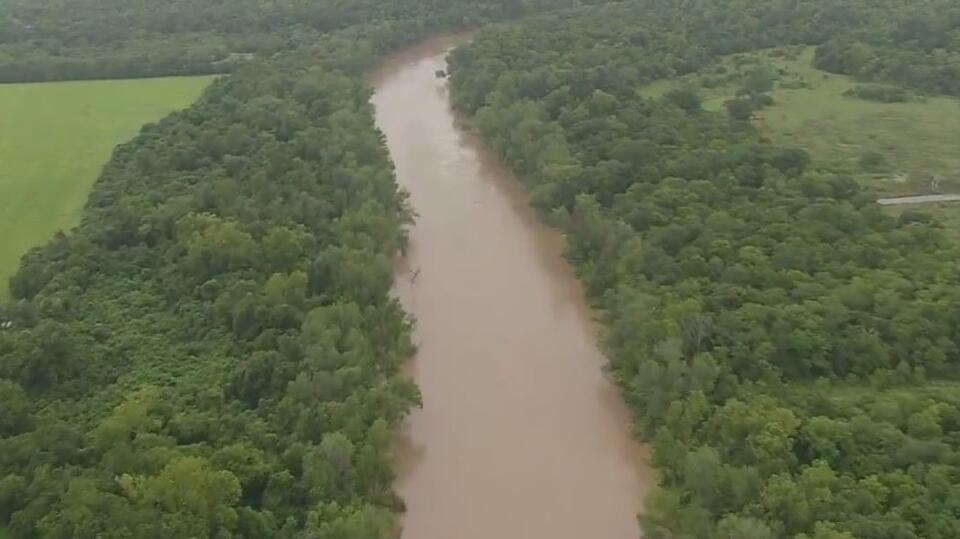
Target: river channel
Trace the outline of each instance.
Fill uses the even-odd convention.
[[[465,40],[463,36],[432,39],[389,58],[374,75],[376,121],[385,135],[400,185],[407,190],[418,220],[410,232],[410,248],[398,267],[394,292],[416,320],[414,339],[419,349],[409,368],[423,394],[423,408],[415,411],[400,431],[397,489],[408,507],[403,519],[403,539],[636,539],[640,534],[636,518],[647,490],[656,482],[645,462],[644,448],[630,436],[628,411],[602,369],[604,360],[596,345],[596,329],[577,280],[562,255],[562,236],[542,224],[529,206],[520,182],[500,164],[449,105],[446,83],[434,73],[445,68],[445,53]]]

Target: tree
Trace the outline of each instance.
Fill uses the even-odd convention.
[[[716,536],[719,539],[774,539],[776,536],[769,526],[762,521],[751,517],[741,517],[732,515],[721,520],[718,526]]]
[[[18,475],[10,474],[0,480],[0,522],[8,522],[12,514],[23,507],[25,504],[25,497],[27,493],[28,481],[23,477]]]
[[[765,67],[758,67],[749,71],[746,76],[744,82],[744,87],[750,94],[754,95],[763,94],[772,91],[774,87],[774,76],[770,69]]]
[[[0,379],[0,410],[4,410],[0,417],[0,438],[16,435],[28,429],[32,421],[32,416],[30,403],[23,389],[17,384],[8,380]]]
[[[800,426],[801,422],[791,410],[777,406],[767,399],[759,398],[748,403],[734,399],[726,403],[711,420],[711,426],[715,439],[719,440],[733,463],[756,466],[767,473],[788,470],[795,466],[796,458],[793,452],[794,439]]]
[[[140,476],[124,475],[119,478],[118,482],[126,498],[140,507],[151,508],[158,513],[159,525],[165,529],[172,530],[180,537],[225,537],[236,530],[238,517],[234,506],[239,500],[241,492],[240,483],[234,475],[227,471],[214,471],[206,460],[195,457],[182,457],[171,462],[157,476]]]
[[[190,215],[180,224],[180,233],[186,237],[187,248],[186,263],[192,273],[202,278],[208,278],[217,274],[240,269],[252,263],[256,245],[251,235],[241,229],[237,223],[223,220],[213,215]]]
[[[304,457],[303,464],[305,481],[313,499],[318,500],[331,496],[344,500],[352,487],[353,473],[352,463],[354,452],[354,446],[346,436],[338,432],[324,434],[319,447],[308,452]]]
[[[814,531],[812,535],[802,534],[798,535],[796,539],[855,539],[855,536],[848,532],[837,531],[833,525],[828,523],[817,523]]]
[[[335,505],[331,505],[316,512],[311,513],[303,537],[315,537],[319,539],[389,539],[396,536],[398,530],[393,518],[389,513],[371,506],[353,507],[342,507]]]

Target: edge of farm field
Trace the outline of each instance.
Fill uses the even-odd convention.
[[[19,265],[20,258],[30,249],[46,242],[60,230],[68,230],[78,223],[90,190],[115,146],[133,137],[144,124],[159,120],[173,111],[184,108],[197,99],[213,77],[168,77],[166,78],[81,81],[0,85],[0,216],[0,300],[8,295],[7,282]]]

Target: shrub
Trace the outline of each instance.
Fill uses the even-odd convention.
[[[876,151],[867,151],[860,156],[859,165],[861,169],[867,172],[881,172],[887,170],[889,167],[886,157],[881,153]]]
[[[910,94],[902,88],[894,86],[878,84],[870,84],[866,85],[858,85],[845,92],[844,96],[857,98],[869,101],[885,103],[893,103],[906,102],[910,100]]]

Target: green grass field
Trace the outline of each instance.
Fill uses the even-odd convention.
[[[727,57],[720,63],[699,73],[674,80],[658,81],[641,89],[642,94],[654,97],[678,86],[690,86],[697,90],[708,110],[722,110],[725,102],[734,95],[746,72],[761,64],[780,74],[772,96],[775,103],[757,113],[756,125],[774,141],[805,148],[820,162],[853,175],[884,193],[907,194],[928,191],[929,176],[936,175],[942,179],[941,190],[953,192],[960,190],[960,100],[939,97],[916,97],[909,102],[888,104],[868,101],[842,95],[858,83],[848,77],[829,74],[812,68],[813,48],[761,51]],[[877,152],[885,156],[887,163],[881,173],[863,171],[859,159],[867,152]]]
[[[133,137],[143,124],[158,120],[172,111],[185,107],[194,101],[211,81],[212,77],[184,77],[135,80],[95,81],[0,85],[0,299],[8,294],[7,281],[15,271],[22,255],[31,248],[45,242],[59,230],[66,230],[78,223],[88,192],[115,146]]]

